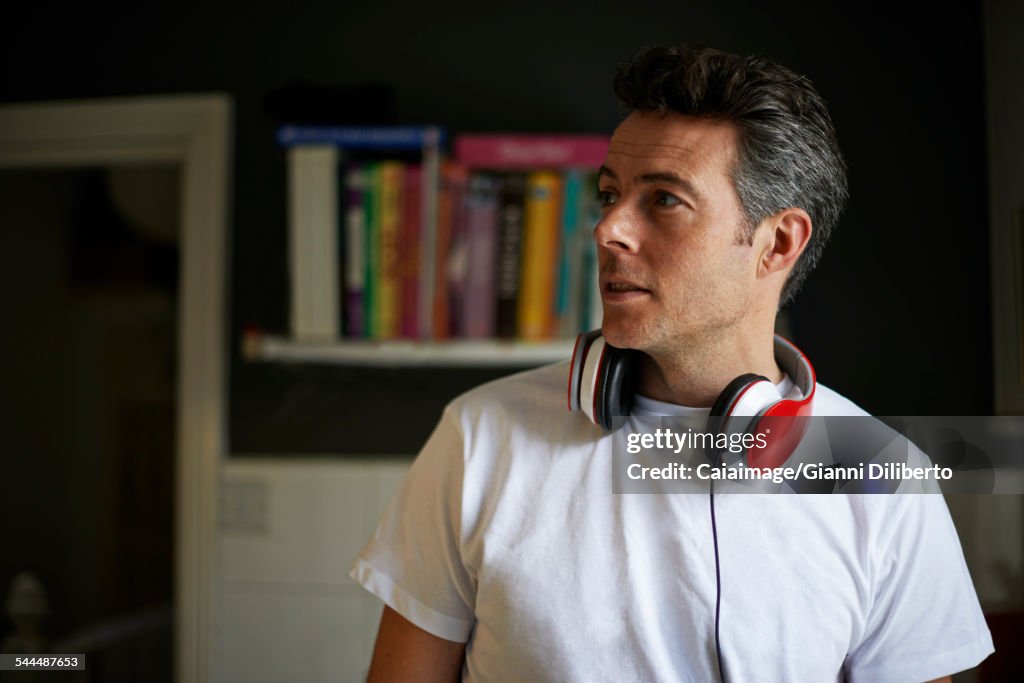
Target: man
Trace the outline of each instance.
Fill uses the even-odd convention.
[[[451,403],[351,574],[386,603],[369,680],[682,681],[921,681],[937,679],[975,665],[993,650],[942,496],[718,495],[677,495],[614,495],[612,436],[565,408],[566,363],[520,374],[479,388]],[[614,347],[640,351],[634,415],[673,415],[700,427],[723,388],[744,372],[762,375],[786,398],[801,399],[801,387],[781,369],[772,345],[775,316],[817,260],[845,198],[845,171],[825,105],[807,80],[767,60],[685,48],[655,48],[640,52],[615,78],[616,91],[630,112],[613,135],[598,186],[604,213],[594,232],[599,254],[604,339]],[[864,415],[862,410],[820,384],[812,406],[818,415]]]

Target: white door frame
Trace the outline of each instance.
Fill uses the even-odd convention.
[[[178,321],[178,352],[175,543],[175,652],[176,679],[181,682],[204,682],[213,678],[213,639],[218,601],[217,493],[222,460],[226,452],[225,353],[225,283],[231,163],[232,105],[228,95],[168,96],[0,105],[0,167],[67,167],[143,163],[169,163],[181,166],[182,227]]]

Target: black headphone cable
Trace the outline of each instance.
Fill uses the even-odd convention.
[[[728,683],[722,655],[719,630],[720,620],[721,595],[722,591],[720,564],[714,500],[714,482],[713,478],[710,482],[709,498],[715,562],[716,588],[715,619],[715,645],[720,679],[721,683]]]

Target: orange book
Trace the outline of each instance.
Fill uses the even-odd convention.
[[[538,171],[528,174],[525,193],[522,256],[520,271],[520,291],[518,304],[517,327],[520,338],[528,340],[548,339],[555,334],[555,289],[561,226],[562,177],[559,173],[551,171]]]

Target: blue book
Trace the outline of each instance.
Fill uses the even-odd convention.
[[[436,126],[332,126],[284,125],[277,130],[277,143],[283,146],[288,147],[299,145],[329,145],[346,150],[359,151],[418,151],[428,148],[436,148],[444,143],[445,130]]]
[[[582,277],[578,237],[580,220],[579,209],[582,179],[579,170],[569,169],[564,176],[560,248],[555,306],[555,317],[559,335],[565,337],[573,336],[578,332],[579,298],[580,281]]]

